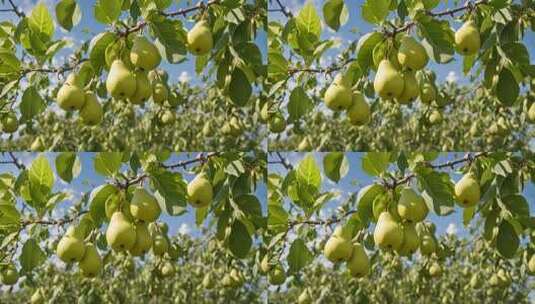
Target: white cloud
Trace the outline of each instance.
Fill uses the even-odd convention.
[[[179,228],[178,231],[179,234],[186,235],[191,233],[191,227],[186,223],[182,223]]]
[[[450,71],[448,74],[447,78],[446,76],[446,81],[450,83],[456,83],[458,80],[459,79],[455,71]]]
[[[188,72],[184,71],[183,71],[178,78],[179,82],[183,83],[187,83],[190,82],[191,78],[191,77]]]
[[[457,225],[453,223],[450,223],[447,228],[446,231],[447,234],[452,235],[456,235],[458,231]]]

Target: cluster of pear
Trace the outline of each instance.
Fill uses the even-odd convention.
[[[19,122],[17,117],[14,111],[11,110],[6,113],[2,114],[2,117],[0,121],[2,131],[6,133],[13,133],[17,131],[19,126]]]
[[[326,89],[324,96],[326,106],[333,111],[347,111],[347,116],[351,124],[359,126],[366,124],[369,122],[371,115],[370,107],[364,96],[361,92],[352,90],[352,78],[347,74],[345,75],[340,73],[335,78],[332,84]]]
[[[267,122],[270,132],[276,134],[284,132],[287,126],[286,120],[280,110],[273,111],[271,108],[273,104],[269,102],[265,102],[260,110],[259,118],[260,122],[266,124]]]
[[[330,261],[334,263],[345,261],[350,274],[354,277],[362,277],[367,275],[370,270],[370,262],[367,254],[363,246],[359,242],[352,243],[352,234],[350,226],[338,226],[323,247],[325,257]]]
[[[12,285],[16,284],[19,278],[19,274],[14,264],[12,263],[7,264],[9,265],[4,266],[0,273],[0,282],[5,285]]]
[[[73,72],[67,78],[65,82],[59,90],[56,97],[59,107],[66,111],[73,111],[78,110],[81,119],[84,124],[92,126],[99,124],[101,122],[103,115],[103,108],[94,92],[89,91],[85,91],[83,81],[78,75]]]
[[[267,274],[269,283],[276,286],[284,284],[286,280],[287,276],[285,270],[280,262],[274,263],[270,263],[270,257],[266,254],[263,258],[260,264],[260,270],[262,274]]]
[[[85,231],[80,227],[74,226],[70,226],[65,235],[60,240],[56,248],[56,254],[63,262],[68,263],[78,262],[78,265],[81,272],[85,277],[94,277],[99,273],[102,268],[103,263],[100,255],[96,247],[91,243],[86,243],[84,242],[86,235]]]

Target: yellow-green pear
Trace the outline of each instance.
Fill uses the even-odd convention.
[[[215,285],[215,280],[212,273],[208,272],[203,279],[202,284],[205,289],[212,289]]]
[[[42,289],[40,288],[38,288],[32,295],[30,299],[30,304],[43,304],[45,300]]]
[[[152,86],[147,76],[147,73],[142,71],[138,71],[135,73],[136,83],[136,88],[135,92],[128,100],[130,103],[139,105],[143,104],[151,97],[152,93]]]
[[[136,81],[135,74],[131,72],[122,60],[116,58],[112,64],[109,71],[106,82],[106,87],[108,92],[113,98],[117,99],[130,98],[135,94],[137,82]]]
[[[413,101],[417,99],[420,93],[420,89],[417,80],[416,80],[414,72],[407,72],[403,73],[404,85],[402,93],[396,100],[399,104],[409,104],[413,102]]]
[[[208,206],[211,202],[213,198],[213,189],[211,184],[207,177],[204,173],[200,173],[187,185],[187,194],[189,203],[195,208],[200,208]]]
[[[312,297],[308,288],[305,288],[301,294],[299,295],[298,300],[298,304],[311,304],[312,302]]]
[[[167,100],[169,95],[169,91],[166,84],[161,82],[156,82],[153,86],[153,90],[152,95],[153,101],[157,104],[163,105],[166,100]]]
[[[282,133],[286,128],[286,121],[284,117],[281,112],[278,111],[272,115],[271,116],[269,120],[269,128],[272,133]]]
[[[86,247],[85,253],[83,259],[79,263],[79,267],[83,275],[87,277],[95,277],[99,273],[102,268],[102,260],[96,248],[93,244],[89,243]]]
[[[475,175],[470,172],[464,175],[455,185],[454,189],[456,200],[460,206],[464,208],[469,207],[475,206],[479,202],[480,198],[480,187]]]
[[[19,278],[19,274],[15,266],[11,263],[9,264],[3,268],[0,274],[0,282],[2,282],[2,284],[8,285],[12,285],[16,284]]]
[[[16,114],[12,111],[9,112],[3,115],[1,121],[2,131],[8,133],[12,133],[16,132],[19,126],[19,123]]]
[[[80,116],[84,124],[91,126],[97,125],[102,121],[103,115],[103,110],[101,105],[98,100],[97,96],[93,93],[86,93],[86,101],[84,105],[80,111]]]
[[[327,259],[334,263],[342,261],[346,261],[350,259],[352,253],[353,247],[351,243],[351,236],[343,226],[339,226],[325,244],[324,249],[324,254]]]
[[[420,247],[420,253],[425,256],[429,256],[433,254],[436,250],[437,248],[437,244],[435,238],[431,235],[426,233],[421,236]]]
[[[270,115],[269,109],[270,107],[269,102],[265,102],[261,109],[259,117],[260,122],[265,123],[266,123],[269,121]]]
[[[158,50],[155,45],[150,42],[146,37],[142,36],[137,36],[134,41],[130,54],[130,59],[133,65],[139,68],[144,71],[149,71],[154,69],[160,64],[161,60],[161,56]]]
[[[401,246],[403,242],[403,232],[399,223],[395,221],[392,215],[387,211],[383,211],[379,216],[378,220],[375,227],[374,234],[374,240],[376,245],[381,249],[398,250]]]
[[[528,270],[530,274],[535,274],[535,254],[533,254],[529,260],[528,263]]]
[[[308,137],[304,137],[300,143],[299,144],[297,150],[301,152],[310,151],[312,148],[312,146]]]
[[[352,104],[347,111],[347,115],[351,124],[359,126],[366,124],[370,121],[371,114],[370,116],[370,106],[366,101],[364,95],[360,92],[353,92]]]
[[[442,267],[436,262],[434,262],[429,268],[429,272],[430,276],[435,277],[440,276],[442,273]]]
[[[130,211],[133,217],[141,221],[146,223],[150,222],[154,222],[161,215],[161,210],[156,198],[147,191],[142,187],[138,187],[134,190],[130,206]]]
[[[175,273],[175,267],[171,262],[167,261],[161,267],[160,272],[163,277],[169,277],[174,275]]]
[[[469,283],[470,287],[474,289],[479,289],[481,286],[481,279],[480,279],[478,274],[476,272],[471,278],[470,282]]]
[[[503,269],[500,269],[497,274],[499,281],[499,285],[502,287],[507,287],[511,284],[512,280],[511,275]]]
[[[494,272],[490,278],[489,281],[490,286],[492,286],[496,287],[500,285],[500,280],[498,276]]]
[[[438,124],[442,122],[443,118],[441,113],[437,110],[433,110],[431,114],[429,116],[429,123],[432,125]]]
[[[398,213],[402,219],[410,223],[420,222],[425,219],[428,213],[428,209],[423,198],[418,194],[410,187],[406,187],[402,189],[398,203],[397,208]]]
[[[84,84],[80,76],[74,72],[69,74],[65,81],[65,85],[75,86],[83,90]]]
[[[169,110],[165,110],[161,116],[160,119],[161,124],[164,125],[172,125],[176,120],[176,115],[174,111]]]
[[[81,261],[83,259],[86,249],[82,239],[74,235],[70,235],[68,233],[62,237],[57,245],[56,249],[56,253],[61,260],[66,263],[77,262]]]
[[[389,99],[396,98],[400,97],[403,92],[405,81],[401,74],[388,59],[383,59],[380,63],[377,70],[374,81],[374,87],[375,91],[381,98],[385,99]]]
[[[85,96],[86,96],[81,88],[77,86],[66,84],[64,84],[60,89],[57,94],[56,98],[59,106],[62,110],[69,111],[78,110],[82,108],[86,101]]]
[[[527,115],[527,119],[529,123],[535,124],[535,101],[534,104],[533,102],[529,108]]]
[[[455,41],[455,47],[458,53],[464,56],[467,56],[477,54],[479,50],[481,45],[480,34],[475,22],[473,21],[467,21],[457,30],[454,37]]]
[[[135,227],[136,235],[136,240],[133,247],[128,251],[134,256],[142,256],[147,253],[150,249],[152,245],[153,241],[151,237],[146,223],[137,223]]]
[[[283,285],[286,280],[286,274],[283,268],[279,263],[278,265],[276,265],[269,271],[268,276],[268,280],[271,285]]]
[[[167,239],[164,235],[159,234],[153,237],[153,242],[152,246],[153,254],[157,256],[162,256],[168,251],[169,247],[169,243]]]
[[[403,232],[404,236],[402,245],[398,252],[401,256],[410,256],[416,252],[420,246],[420,241],[414,224],[407,223],[403,225]]]
[[[330,109],[334,111],[340,111],[348,109],[351,106],[353,97],[351,90],[351,85],[346,77],[342,74],[338,74],[332,84],[326,89],[324,96],[326,106]]]
[[[116,211],[112,216],[109,223],[108,227],[106,231],[106,239],[108,244],[113,250],[118,251],[122,251],[131,249],[134,245],[136,241],[136,232],[133,225],[126,217],[122,211]]]
[[[232,269],[230,273],[230,276],[234,283],[234,287],[238,287],[242,285],[244,281],[244,278],[241,272],[236,269]]]
[[[426,66],[429,59],[425,49],[417,40],[410,36],[404,36],[401,40],[400,48],[399,48],[397,56],[399,62],[402,66],[414,71],[420,70]]]
[[[266,253],[261,261],[260,265],[260,269],[262,273],[267,273],[271,270],[271,266],[269,262],[269,257]]]
[[[433,84],[428,83],[424,83],[421,87],[420,92],[420,100],[423,104],[430,105],[436,98],[437,93],[435,88]]]
[[[187,45],[189,50],[192,54],[197,56],[202,55],[209,53],[213,46],[213,38],[211,30],[209,24],[206,20],[202,20],[197,22],[187,34]]]
[[[30,150],[35,152],[42,151],[46,148],[45,147],[43,141],[41,137],[36,137],[34,141],[32,143],[30,147]]]
[[[369,259],[365,251],[363,246],[359,243],[353,244],[351,257],[347,263],[347,267],[350,273],[354,277],[361,277],[366,276],[369,272],[370,268],[370,264]]]

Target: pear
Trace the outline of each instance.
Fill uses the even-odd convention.
[[[45,149],[45,146],[41,137],[36,137],[34,141],[32,143],[30,147],[30,150],[35,152],[42,151]]]
[[[78,110],[82,108],[85,103],[85,95],[83,91],[80,87],[74,85],[64,84],[60,89],[57,94],[56,98],[58,103],[58,106],[62,109],[66,111]]]
[[[262,273],[267,273],[271,270],[271,266],[269,262],[269,258],[267,254],[265,254],[260,264],[260,269]]]
[[[207,273],[203,279],[202,284],[205,289],[212,289],[215,285],[214,279],[212,273]]]
[[[299,144],[297,150],[301,152],[310,151],[312,148],[312,146],[308,137],[304,137],[300,143]]]
[[[403,242],[403,232],[401,228],[399,223],[395,221],[391,214],[387,211],[383,211],[379,216],[374,232],[374,239],[375,243],[379,248],[384,249],[389,249],[398,250],[401,246]]]
[[[241,272],[236,269],[232,269],[230,273],[230,276],[234,284],[234,287],[238,287],[242,285],[244,282],[244,278]]]
[[[86,248],[83,242],[83,238],[79,235],[67,232],[67,234],[61,238],[56,248],[56,253],[61,260],[66,263],[77,262],[81,261],[83,259],[86,249]]]
[[[133,225],[129,221],[126,217],[123,212],[119,211],[115,211],[110,220],[108,227],[106,231],[106,238],[108,245],[110,245],[113,250],[118,251],[122,251],[131,249],[135,245],[136,239],[136,232]]]
[[[434,262],[429,268],[429,272],[430,276],[435,277],[440,276],[442,273],[442,267],[436,262]]]
[[[87,277],[95,277],[99,272],[102,268],[102,260],[96,248],[93,244],[89,243],[86,247],[85,253],[83,259],[79,263],[79,267],[83,275]]]
[[[172,125],[176,120],[176,115],[174,111],[169,110],[165,110],[161,116],[160,119],[161,124],[164,125]]]
[[[401,104],[409,104],[413,102],[414,100],[418,98],[420,91],[420,89],[417,81],[413,72],[405,72],[403,76],[404,81],[404,85],[402,94],[395,100]]]
[[[301,294],[299,295],[298,300],[298,304],[311,304],[312,302],[312,297],[308,288],[305,288]]]
[[[353,248],[351,242],[351,235],[348,230],[341,226],[338,226],[332,236],[329,238],[324,247],[324,254],[327,259],[334,263],[342,261],[350,260]]]
[[[169,277],[174,275],[175,273],[175,267],[171,262],[167,261],[161,267],[160,272],[163,277]]]
[[[268,280],[271,285],[283,285],[286,280],[286,274],[284,270],[280,264],[274,266],[269,272],[268,276]]]
[[[530,274],[535,274],[535,254],[533,254],[529,260],[528,263],[528,270]]]
[[[276,133],[282,133],[286,128],[286,121],[283,116],[281,112],[278,111],[272,115],[269,120],[269,128],[271,132]]]
[[[141,187],[137,187],[134,191],[130,205],[130,211],[133,217],[143,222],[154,222],[161,215],[161,210],[156,198],[151,195],[148,191]]]
[[[504,270],[505,269],[500,269],[497,274],[499,281],[499,285],[504,288],[509,286],[511,283],[512,279],[509,273]]]
[[[137,84],[135,76],[128,68],[122,60],[116,58],[112,64],[109,71],[106,82],[106,87],[109,94],[114,98],[118,99],[129,98],[133,96],[136,91],[136,86]]]
[[[353,92],[352,103],[347,112],[347,115],[351,124],[359,126],[366,124],[370,121],[370,106],[366,101],[364,95],[360,92]]]
[[[164,235],[160,234],[159,234],[155,236],[154,235],[152,247],[153,250],[153,254],[157,256],[162,256],[168,251],[169,247],[169,243],[167,239]]]
[[[454,190],[456,199],[459,205],[464,208],[469,207],[475,206],[479,202],[480,198],[480,187],[475,175],[470,172],[464,175],[455,185]]]
[[[437,93],[435,88],[433,84],[428,83],[424,83],[421,87],[420,92],[420,101],[424,104],[429,105],[436,99]]]
[[[143,71],[148,71],[152,70],[158,66],[161,61],[161,57],[159,52],[155,45],[150,42],[146,37],[142,36],[137,36],[134,40],[132,48],[130,54],[130,59],[133,65],[139,68]]]
[[[403,67],[407,68],[412,71],[420,70],[426,66],[429,59],[426,52],[424,47],[412,37],[408,36],[404,36],[401,40],[400,48],[399,48],[397,56],[399,62]]]
[[[30,304],[40,304],[44,303],[45,299],[43,295],[43,292],[41,288],[38,288],[32,295],[30,299]]]
[[[187,43],[189,51],[193,54],[197,56],[207,54],[212,49],[213,45],[213,37],[208,23],[205,19],[201,21],[197,22],[187,34]]]
[[[441,113],[437,110],[433,110],[431,114],[429,116],[429,123],[432,125],[439,124],[442,122],[443,118]]]
[[[398,253],[402,256],[410,256],[416,252],[420,246],[420,241],[414,225],[415,224],[411,224],[407,223],[408,224],[403,225],[403,235],[404,233],[403,243],[401,247],[398,251]]]
[[[150,235],[147,224],[143,223],[137,223],[135,228],[136,234],[136,240],[133,247],[129,251],[131,255],[136,256],[142,256],[147,253],[150,249],[152,245],[153,241]]]
[[[101,105],[98,100],[96,95],[93,93],[87,93],[85,97],[86,101],[84,105],[80,111],[80,116],[84,124],[91,126],[97,125],[102,121],[103,115],[103,110]]]
[[[410,187],[405,187],[401,192],[397,207],[398,213],[402,219],[410,223],[414,223],[423,221],[426,217],[428,213],[428,209],[423,198],[419,195]]]
[[[75,73],[70,73],[66,79],[65,81],[65,85],[74,86],[78,87],[79,88],[83,88],[84,86],[84,84],[80,76]]]
[[[189,203],[195,208],[202,208],[208,206],[211,202],[213,198],[213,190],[212,186],[210,182],[204,173],[201,173],[194,178],[187,186],[187,194]]]
[[[457,30],[454,37],[455,43],[455,47],[458,53],[464,56],[467,56],[477,54],[480,48],[481,44],[479,29],[477,27],[474,21],[467,21]]]
[[[477,273],[475,273],[471,278],[471,279],[469,283],[470,287],[474,289],[479,289],[481,286],[481,281]]]
[[[529,108],[527,115],[527,119],[529,123],[535,124],[535,101],[534,104],[533,102]]]
[[[10,111],[2,116],[1,123],[2,131],[8,133],[13,133],[17,131],[18,129],[19,123],[16,114],[12,111]]]
[[[128,100],[130,103],[139,105],[143,104],[151,97],[152,93],[152,87],[148,78],[146,72],[140,71],[135,72],[136,86],[136,91]]]
[[[435,238],[431,235],[427,233],[422,235],[420,243],[420,250],[421,254],[425,256],[429,256],[433,254],[436,250],[437,248],[437,244]]]
[[[499,286],[500,282],[500,280],[498,276],[496,275],[498,274],[494,274],[490,277],[489,282],[489,284],[492,286],[496,287]]]
[[[369,272],[370,268],[370,264],[369,259],[362,245],[357,243],[353,245],[351,257],[347,263],[347,267],[350,273],[354,277],[361,277],[366,276]]]
[[[19,278],[19,274],[17,270],[14,265],[11,263],[9,264],[3,268],[0,274],[0,282],[2,282],[2,284],[8,285],[12,285],[16,284]]]
[[[266,123],[269,121],[270,115],[269,109],[270,107],[269,102],[265,102],[261,109],[259,117],[260,122],[262,123]]]
[[[161,82],[156,82],[153,86],[153,90],[152,95],[153,101],[157,104],[163,105],[166,100],[167,100],[169,95],[169,91],[166,84]]]
[[[404,79],[401,74],[394,66],[389,60],[385,59],[380,62],[377,70],[374,81],[374,87],[375,91],[381,98],[386,99],[390,99],[400,97],[403,92],[404,87],[405,83]]]
[[[351,106],[353,97],[351,90],[351,85],[346,77],[342,74],[338,74],[335,78],[334,82],[329,86],[325,92],[324,98],[326,106],[330,109],[334,111],[339,111],[347,109]]]

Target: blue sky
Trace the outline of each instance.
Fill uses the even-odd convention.
[[[66,31],[57,24],[55,14],[55,6],[58,0],[44,0],[40,1],[34,0],[13,1],[28,15],[36,4],[43,1],[49,9],[50,14],[52,15],[56,26],[56,31],[53,38],[57,40],[62,39],[66,40],[72,43],[70,47],[63,49],[55,59],[54,65],[60,65],[64,63],[67,57],[85,41],[90,41],[93,37],[107,29],[105,25],[95,21],[93,13],[94,0],[89,1],[85,0],[76,2],[81,6],[82,17],[79,23],[69,32]],[[195,61],[195,57],[189,54],[185,62],[175,65],[170,65],[163,59],[160,67],[168,71],[170,78],[170,83],[175,83],[178,81],[189,81],[193,84],[197,85],[201,85],[201,79],[196,76],[194,69]],[[266,58],[267,37],[265,33],[259,30],[259,35],[255,41]],[[198,1],[173,1],[173,5],[166,11],[174,11],[180,8],[193,6]],[[0,13],[0,20],[12,20],[15,24],[19,21],[14,13]],[[179,17],[188,30],[195,24],[182,17]],[[11,8],[6,0],[6,4],[0,4],[0,9]],[[195,16],[194,13],[189,13],[188,17]]]
[[[349,162],[349,171],[347,175],[336,184],[328,179],[324,174],[322,164],[324,153],[315,153],[316,164],[320,167],[322,174],[322,192],[329,191],[335,191],[340,192],[340,196],[332,200],[325,205],[320,216],[323,218],[327,218],[335,212],[336,207],[347,199],[352,193],[357,192],[362,188],[373,183],[375,179],[362,171],[361,159],[364,153],[353,152],[345,154]],[[468,231],[464,227],[462,223],[462,208],[456,208],[454,212],[448,216],[440,217],[436,216],[431,210],[427,219],[437,224],[437,234],[441,235],[448,231],[453,232],[457,232],[459,236],[466,236]],[[535,206],[535,188],[533,183],[526,184],[523,194],[528,201],[532,211]],[[306,154],[304,153],[283,153],[282,155],[296,167]],[[443,154],[432,163],[442,163],[448,160],[461,158],[465,153],[458,152],[456,153]],[[278,173],[285,177],[286,171],[281,165],[273,164],[269,164],[269,173]],[[461,174],[455,172],[449,176],[456,181],[461,178]],[[270,154],[269,160],[279,160],[275,155]]]
[[[70,193],[71,199],[60,204],[56,209],[53,217],[59,217],[63,215],[65,211],[72,203],[77,201],[81,198],[82,194],[88,192],[102,184],[106,183],[106,178],[96,173],[93,166],[94,153],[85,152],[78,155],[81,162],[81,170],[80,175],[69,184],[61,180],[57,175],[54,163],[57,153],[45,153],[55,174],[55,182],[54,191],[64,191]],[[189,205],[187,212],[180,216],[169,216],[162,210],[162,215],[159,220],[168,223],[169,227],[169,235],[175,235],[177,232],[182,233],[186,233],[196,237],[202,235],[195,223],[195,210]],[[255,194],[261,203],[265,214],[267,212],[266,201],[266,189],[264,184],[259,184]],[[175,163],[179,161],[195,158],[196,153],[182,153],[174,154],[165,164]],[[28,168],[31,164],[31,161],[37,157],[39,153],[16,153],[16,157],[22,161]],[[0,165],[0,173],[9,172],[17,174],[18,170],[12,165]],[[188,182],[194,178],[194,175],[182,169],[178,170]],[[4,160],[9,159],[8,155],[0,156],[0,160]],[[205,224],[209,222],[210,218],[205,220]]]
[[[362,20],[361,7],[364,2],[363,0],[345,0],[346,5],[348,6],[349,16],[347,23],[340,28],[336,33],[325,25],[322,10],[324,0],[312,0],[322,21],[322,39],[326,39],[334,40],[340,43],[338,48],[334,48],[329,51],[323,56],[321,64],[323,66],[330,65],[339,53],[348,46],[351,42],[356,41],[364,34],[374,31],[374,25]],[[462,56],[456,55],[454,61],[444,65],[438,65],[431,60],[426,68],[436,72],[438,81],[443,82],[447,80],[456,80],[460,83],[468,83],[469,79],[462,74]],[[296,15],[307,1],[303,0],[282,0],[281,2]],[[535,61],[535,53],[532,46],[535,45],[535,34],[528,30],[524,42],[530,53],[530,62]],[[462,4],[455,4],[455,2],[465,2],[463,1],[448,1],[446,5],[442,0],[441,3],[434,11],[442,11],[446,8],[452,8],[461,6]],[[269,12],[269,20],[278,20],[285,23],[286,18],[280,12]],[[462,25],[461,22],[449,22],[455,30]],[[278,8],[273,0],[269,8]],[[446,18],[451,21],[451,16]],[[457,18],[461,14],[456,14]],[[517,0],[513,2],[521,2]]]

